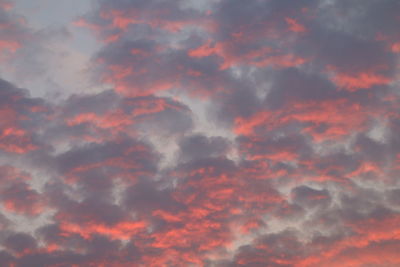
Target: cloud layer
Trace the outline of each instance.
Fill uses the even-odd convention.
[[[81,27],[95,37],[101,48],[92,54],[90,68],[86,74],[94,86],[108,89],[99,91],[63,92],[67,97],[56,100],[49,96],[33,97],[37,93],[31,88],[19,88],[18,81],[0,80],[0,266],[161,266],[248,267],[265,266],[290,267],[343,266],[347,267],[400,266],[400,188],[399,177],[400,163],[399,68],[400,38],[400,2],[393,0],[306,1],[230,0],[175,1],[169,0],[96,0],[88,13],[71,22],[74,27]],[[0,62],[21,70],[28,51],[39,51],[44,42],[26,19],[13,9],[12,1],[0,0]]]

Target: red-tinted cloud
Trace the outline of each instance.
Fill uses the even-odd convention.
[[[400,126],[398,84],[399,5],[392,1],[332,1],[328,4],[312,0],[250,1],[244,5],[243,0],[165,1],[114,0],[99,1],[75,21],[74,25],[89,28],[88,34],[94,34],[101,48],[93,52],[89,71],[94,85],[110,89],[93,93],[81,92],[54,100],[49,96],[32,98],[29,91],[0,80],[0,266],[11,266],[252,266],[306,267],[329,266],[399,266],[399,214]],[[9,2],[0,0],[0,59],[12,60],[29,46],[29,23],[12,16]]]
[[[35,117],[45,114],[46,110],[46,106],[41,100],[30,98],[25,91],[15,88],[10,84],[2,80],[1,83],[0,94],[2,97],[0,111],[1,116],[0,123],[0,149],[11,153],[24,154],[36,150],[38,146],[33,139],[33,131],[36,126],[31,125],[36,118]]]

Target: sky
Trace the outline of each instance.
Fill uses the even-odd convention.
[[[0,0],[0,266],[11,267],[329,267],[400,267],[400,111],[400,1],[396,0],[105,0]]]

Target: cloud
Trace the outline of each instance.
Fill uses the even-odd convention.
[[[40,145],[38,143],[35,139],[33,132],[35,128],[35,124],[46,111],[46,103],[41,99],[36,99],[29,97],[29,93],[25,90],[16,88],[11,84],[3,80],[0,80],[1,107],[0,111],[2,114],[1,124],[0,147],[2,151],[13,153],[22,154],[38,149]]]
[[[76,17],[75,26],[88,28],[87,34],[95,35],[99,48],[90,55],[90,67],[83,75],[92,81],[96,90],[80,90],[78,80],[76,89],[65,90],[65,97],[56,98],[45,94],[38,97],[33,78],[0,82],[0,266],[201,266],[277,266],[284,267],[347,266],[399,266],[399,181],[400,161],[398,71],[400,36],[397,31],[399,4],[395,1],[252,1],[245,4],[238,0],[176,1],[96,0],[87,13]],[[41,72],[47,65],[33,67],[26,51],[33,51],[34,62],[50,61],[45,55],[46,38],[69,38],[70,31],[33,31],[28,18],[20,17],[10,1],[0,1],[0,60],[22,69],[18,60],[26,59],[29,73]]]

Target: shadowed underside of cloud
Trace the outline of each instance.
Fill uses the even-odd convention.
[[[98,93],[82,92],[55,102],[45,97],[32,97],[30,90],[0,79],[0,266],[203,266],[207,267],[260,266],[301,267],[334,266],[400,266],[400,137],[399,92],[400,2],[392,0],[308,1],[253,1],[227,0],[177,1],[97,0],[89,13],[77,19],[73,25],[87,28],[103,46],[93,56],[89,74],[94,83],[112,88]],[[31,30],[25,18],[13,15],[12,2],[0,0],[0,62],[11,62],[14,57],[24,57],[19,50],[30,46]]]

